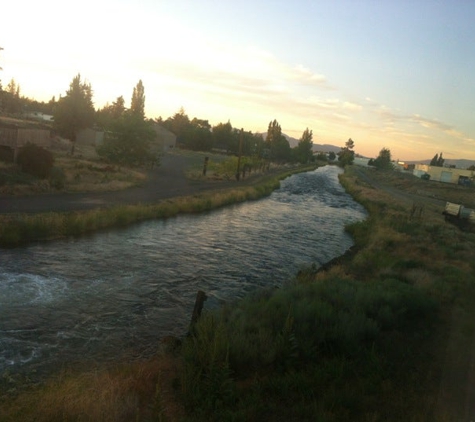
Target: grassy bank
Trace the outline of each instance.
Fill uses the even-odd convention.
[[[470,369],[474,361],[475,313],[473,305],[475,298],[475,235],[463,232],[444,222],[439,214],[427,212],[424,216],[415,215],[409,206],[403,205],[381,191],[372,188],[356,178],[350,170],[341,179],[343,186],[370,211],[368,220],[347,227],[356,242],[355,253],[324,271],[309,271],[280,289],[266,290],[214,312],[206,312],[175,354],[170,354],[154,363],[150,361],[101,369],[94,372],[66,374],[32,390],[4,400],[0,405],[0,420],[36,420],[42,421],[96,420],[281,421],[448,421],[469,420],[472,415],[470,397],[474,375]]]
[[[358,180],[350,170],[340,179],[346,189],[369,210],[368,220],[347,227],[356,241],[356,252],[324,272],[309,272],[281,289],[264,292],[202,318],[191,337],[186,339],[182,352],[183,366],[180,389],[189,420],[210,420],[257,421],[261,420],[332,421],[445,421],[464,420],[473,414],[468,399],[473,391],[473,374],[469,372],[474,360],[473,350],[475,335],[473,303],[475,298],[475,236],[445,223],[438,213],[415,215],[410,206],[405,206]]]
[[[308,171],[316,166],[285,170],[270,176],[263,176],[255,179],[253,183],[226,189],[222,187],[193,196],[168,199],[152,205],[127,205],[88,211],[59,213],[55,212],[36,214],[16,214],[0,215],[0,247],[12,247],[26,244],[31,242],[73,237],[110,228],[127,226],[137,222],[151,219],[166,218],[172,217],[182,213],[195,213],[207,211],[227,205],[260,198],[266,196],[279,187],[279,181],[295,172]]]

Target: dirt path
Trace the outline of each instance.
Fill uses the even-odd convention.
[[[237,181],[195,181],[189,180],[184,176],[188,165],[186,157],[170,154],[163,157],[160,166],[149,173],[148,181],[142,186],[135,187],[120,191],[88,193],[63,193],[20,196],[0,196],[0,214],[13,213],[37,213],[53,211],[58,212],[87,210],[125,204],[144,204],[155,203],[161,200],[174,197],[193,195],[206,190],[228,188],[237,185]]]

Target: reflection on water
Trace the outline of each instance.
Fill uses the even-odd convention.
[[[205,308],[215,307],[223,301],[236,299],[257,288],[279,285],[291,278],[300,268],[315,264],[320,265],[345,252],[353,243],[343,229],[344,224],[365,218],[364,210],[348,196],[338,182],[338,168],[328,166],[312,172],[292,176],[281,183],[281,188],[265,199],[237,205],[200,215],[182,216],[166,220],[146,222],[125,230],[113,231],[79,239],[41,244],[0,252],[0,370],[42,369],[86,358],[98,361],[115,358],[123,353],[154,351],[160,337],[170,334],[180,336],[186,332],[197,290],[204,290],[209,297]]]

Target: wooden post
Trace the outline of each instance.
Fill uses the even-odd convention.
[[[203,308],[204,302],[207,298],[206,294],[203,291],[199,290],[196,297],[192,316],[190,326],[190,328],[197,322],[201,314]]]
[[[243,134],[243,128],[242,128],[240,133],[239,148],[238,162],[237,166],[236,179],[238,182],[240,179],[240,164],[242,152]]]
[[[206,176],[207,168],[209,157],[206,156],[204,159],[203,172],[203,176]]]

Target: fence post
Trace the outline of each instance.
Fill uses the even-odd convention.
[[[200,289],[197,293],[194,306],[193,313],[191,318],[190,327],[190,331],[193,326],[198,320],[201,314],[203,308],[204,302],[207,298],[206,294],[202,291]]]

